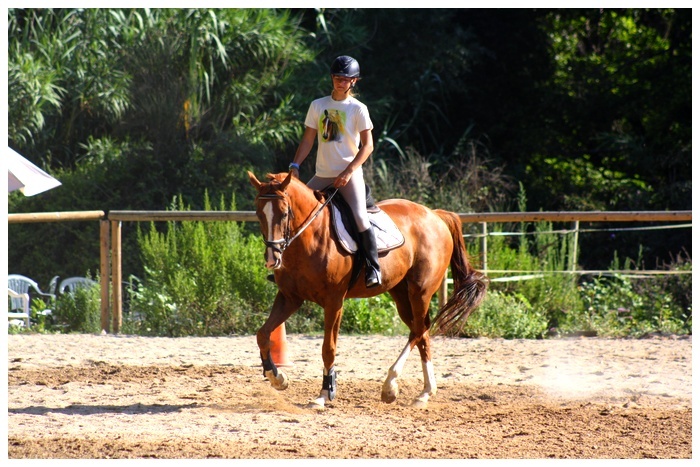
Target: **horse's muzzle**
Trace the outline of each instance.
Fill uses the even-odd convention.
[[[281,253],[279,250],[271,248],[267,248],[266,253],[266,260],[265,267],[270,270],[275,270],[280,268],[282,264],[282,260]]]

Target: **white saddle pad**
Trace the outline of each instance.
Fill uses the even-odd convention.
[[[378,252],[384,252],[401,246],[404,242],[403,234],[399,230],[394,222],[381,208],[378,212],[368,212],[370,223],[374,226],[373,230],[376,238]],[[333,226],[342,246],[349,253],[353,254],[358,251],[358,246],[356,242],[351,236],[342,221],[342,217],[337,207],[332,204],[332,210]]]

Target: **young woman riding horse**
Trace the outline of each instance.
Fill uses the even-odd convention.
[[[360,65],[354,58],[347,56],[340,56],[335,59],[330,68],[333,87],[331,95],[313,101],[309,107],[305,121],[305,131],[289,169],[298,177],[300,165],[309,154],[316,139],[318,144],[315,176],[306,184],[312,189],[321,190],[330,186],[336,187],[351,209],[359,232],[360,242],[367,258],[365,283],[368,288],[380,286],[382,279],[379,263],[375,236],[366,211],[366,197],[362,166],[373,152],[372,125],[367,107],[353,96],[353,89],[360,78]]]
[[[382,389],[381,400],[392,403],[398,396],[398,379],[411,350],[417,345],[421,357],[425,386],[414,402],[415,406],[425,406],[437,389],[431,357],[430,340],[431,330],[438,334],[449,333],[451,329],[461,327],[468,316],[483,300],[487,287],[487,279],[469,264],[462,236],[462,226],[457,214],[437,209],[433,210],[407,200],[385,200],[377,204],[394,222],[404,237],[403,245],[389,251],[379,259],[382,272],[381,284],[371,288],[360,280],[350,286],[353,267],[353,256],[342,249],[331,223],[331,215],[321,192],[314,191],[290,173],[268,175],[269,182],[262,182],[248,171],[250,182],[257,189],[256,210],[266,247],[266,266],[275,271],[278,292],[268,318],[257,334],[264,374],[276,389],[287,389],[288,381],[286,375],[276,367],[270,353],[270,335],[308,300],[319,304],[324,309],[324,338],[322,350],[324,368],[321,394],[311,404],[316,407],[322,407],[336,396],[335,358],[344,300],[348,298],[365,298],[388,292],[394,300],[400,317],[409,329],[408,343],[390,368]],[[448,266],[451,266],[454,288],[453,294],[432,320],[429,313],[430,300],[440,286]]]

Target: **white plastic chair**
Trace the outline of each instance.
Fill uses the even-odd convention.
[[[58,287],[57,292],[59,294],[71,293],[75,292],[78,288],[91,288],[98,283],[88,278],[82,277],[71,277],[65,279],[61,281]]]
[[[8,311],[9,324],[25,325],[28,329],[30,326],[30,319],[29,296],[27,293],[20,293],[8,288],[8,294],[11,302]]]
[[[25,276],[16,274],[12,274],[8,276],[8,291],[10,303],[8,310],[8,317],[13,317],[11,315],[16,313],[22,315],[17,317],[25,318],[26,326],[30,326],[29,318],[30,312],[31,296],[41,296],[51,299],[55,298],[55,295],[43,292],[35,281]],[[53,310],[45,309],[38,313],[45,315],[51,314]]]

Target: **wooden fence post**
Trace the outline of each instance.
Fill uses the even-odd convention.
[[[488,222],[481,222],[482,228],[481,252],[482,260],[482,271],[484,275],[487,275],[488,266],[487,259],[487,254],[488,248],[487,244],[488,234]]]
[[[574,236],[571,256],[570,261],[570,270],[575,272],[577,265],[577,252],[578,248],[579,226],[579,221],[577,220],[573,222]]]
[[[109,320],[110,316],[110,296],[109,292],[110,266],[109,258],[110,240],[110,221],[104,219],[100,221],[100,273],[101,295],[101,325],[102,333],[105,334],[109,332],[110,326]]]
[[[111,247],[112,251],[112,294],[113,298],[112,315],[112,332],[117,335],[120,331],[122,323],[122,274],[121,241],[121,221],[111,221],[112,241]]]

